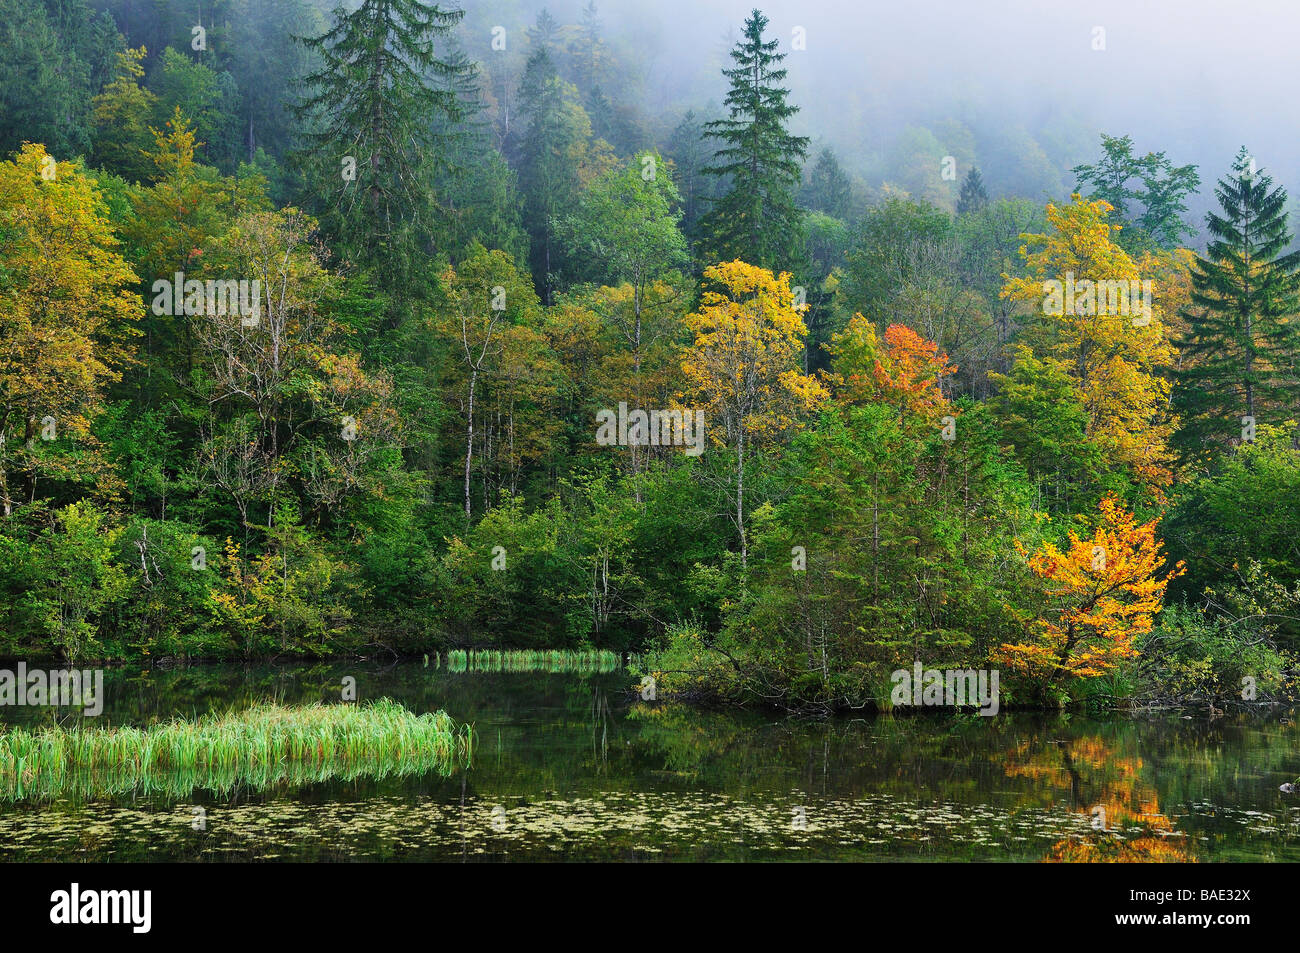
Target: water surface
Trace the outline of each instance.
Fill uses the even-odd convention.
[[[0,858],[7,860],[695,860],[1300,860],[1300,801],[1279,793],[1278,785],[1300,775],[1297,728],[1289,716],[1081,716],[1003,712],[996,717],[936,715],[804,721],[763,712],[711,711],[637,699],[629,675],[451,673],[414,663],[382,667],[333,663],[292,667],[205,665],[166,671],[109,671],[104,714],[94,723],[140,725],[273,699],[288,703],[338,702],[345,675],[355,677],[359,700],[389,696],[419,713],[441,709],[476,726],[474,761],[450,776],[420,775],[195,792],[183,798],[142,791],[103,800],[0,803]],[[77,719],[67,710],[6,708],[0,718],[12,725]]]

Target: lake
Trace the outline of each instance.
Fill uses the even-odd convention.
[[[911,861],[1174,860],[1300,860],[1300,802],[1277,789],[1300,774],[1299,733],[1290,713],[1263,716],[1166,713],[1140,716],[1016,713],[793,720],[768,712],[703,710],[679,704],[642,702],[625,672],[595,675],[452,672],[415,662],[380,667],[368,662],[278,666],[206,665],[151,671],[116,669],[105,673],[105,713],[94,723],[137,726],[275,699],[285,703],[338,702],[345,676],[354,677],[359,701],[388,696],[418,713],[442,709],[477,730],[472,762],[452,772],[188,793],[184,798],[141,790],[102,799],[0,803],[0,858],[7,860],[322,860],[503,861],[540,860],[871,860]],[[30,727],[55,720],[53,709],[3,708],[0,719]]]

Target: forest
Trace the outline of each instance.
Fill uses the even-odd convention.
[[[467,0],[466,9],[409,0],[0,0],[0,657],[146,665],[173,659],[417,658],[445,650],[596,650],[624,654],[668,696],[826,713],[886,704],[892,671],[913,667],[1000,670],[1003,706],[1252,705],[1293,696],[1300,639],[1300,264],[1286,185],[1246,143],[1210,169],[1136,144],[1134,130],[1089,131],[1080,162],[1018,128],[1001,136],[950,121],[906,128],[868,159],[840,154],[799,113],[833,124],[833,104],[798,101],[801,37],[750,11],[718,58],[721,97],[648,89],[639,47],[591,0],[562,14]]]

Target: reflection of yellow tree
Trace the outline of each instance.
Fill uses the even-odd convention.
[[[1100,820],[1105,829],[1092,829],[1088,835],[1067,837],[1054,844],[1043,861],[1057,863],[1194,862],[1189,844],[1160,809],[1157,792],[1143,778],[1143,759],[1123,756],[1099,736],[1078,737],[1060,746],[1042,747],[1025,741],[1007,755],[1005,771],[1010,776],[1031,779],[1052,789],[1069,790],[1071,811],[1087,816],[1091,824]]]

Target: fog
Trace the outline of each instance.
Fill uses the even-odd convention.
[[[780,39],[793,102],[802,108],[791,128],[835,149],[843,164],[871,188],[900,170],[888,166],[906,130],[929,129],[943,153],[980,165],[994,192],[1058,198],[1075,184],[1068,168],[1099,156],[1098,134],[1132,135],[1138,153],[1164,150],[1175,164],[1197,163],[1204,184],[1192,210],[1199,225],[1213,185],[1242,144],[1292,193],[1300,183],[1300,156],[1292,145],[1299,107],[1294,96],[1294,40],[1300,31],[1300,5],[1284,0],[1091,0],[1087,4],[1020,0],[926,0],[922,3],[767,0],[759,6],[770,19],[769,36]],[[725,93],[726,54],[754,3],[742,0],[606,0],[597,4],[607,40],[624,69],[622,94],[638,96],[650,120],[671,123],[687,108],[717,107]],[[465,6],[467,47],[483,36],[481,57],[487,60],[485,15],[516,31],[529,26],[543,5],[562,23],[578,23],[585,0]],[[795,29],[802,27],[807,49],[793,49]]]

